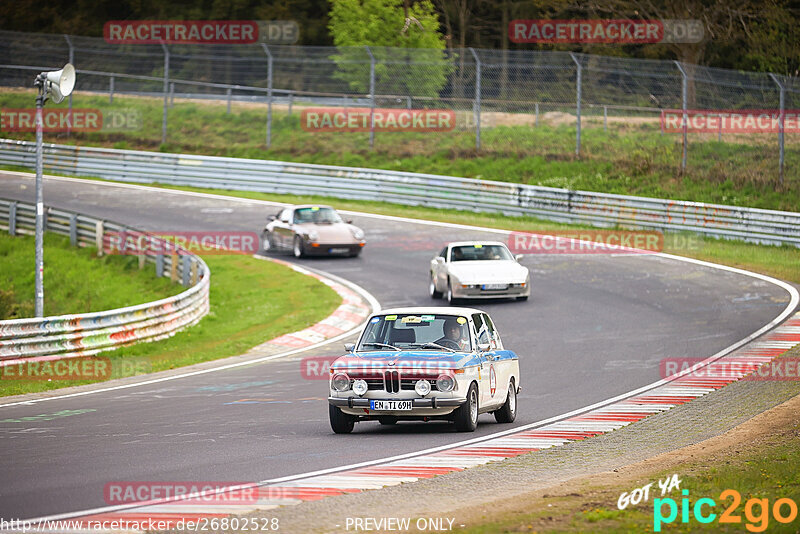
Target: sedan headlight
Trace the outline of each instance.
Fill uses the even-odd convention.
[[[356,240],[360,240],[364,239],[365,235],[363,231],[359,228],[353,228],[352,231],[353,235]]]
[[[352,388],[354,392],[359,396],[363,396],[368,390],[368,386],[366,382],[362,379],[358,379],[354,381]]]
[[[453,391],[455,387],[455,379],[449,375],[443,374],[438,376],[436,383],[438,391],[447,392]]]
[[[343,373],[338,373],[333,376],[331,383],[334,390],[339,391],[345,391],[349,389],[350,385],[349,377]]]
[[[415,386],[415,390],[417,394],[423,397],[430,393],[431,389],[431,385],[428,381],[423,379],[416,382]]]

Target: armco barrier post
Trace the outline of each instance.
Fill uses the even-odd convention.
[[[9,205],[9,218],[8,222],[9,228],[9,234],[12,236],[16,236],[16,222],[17,202],[11,202]]]
[[[169,77],[170,55],[168,48],[165,44],[161,43],[164,54],[163,94],[164,94],[163,112],[162,121],[162,136],[161,143],[165,145],[167,137],[167,125],[168,105]]]
[[[103,255],[104,228],[104,224],[102,220],[96,222],[95,229],[95,237],[96,245],[98,252],[98,257]]]
[[[78,246],[77,231],[77,216],[75,213],[71,213],[69,219],[69,232],[70,242],[71,246]]]
[[[374,148],[374,138],[375,134],[374,127],[375,94],[375,58],[369,47],[365,45],[365,48],[370,58],[370,129],[369,144],[371,149]]]
[[[114,90],[115,77],[111,75],[109,82],[109,104],[113,104]]]
[[[784,179],[784,160],[785,154],[784,150],[785,116],[785,87],[774,74],[770,73],[768,74],[778,86],[780,91],[779,98],[779,131],[778,135],[779,145],[779,180],[781,185],[783,185]]]
[[[164,254],[157,254],[155,257],[155,268],[157,277],[162,277],[164,270]]]
[[[268,47],[265,43],[261,43],[263,49],[268,58],[268,92],[267,96],[268,100],[268,107],[266,131],[266,147],[270,149],[271,143],[272,110],[273,88],[273,57]]]
[[[682,146],[682,152],[681,171],[682,173],[686,171],[687,161],[687,152],[688,148],[687,144],[688,138],[688,104],[687,100],[688,94],[688,80],[687,75],[681,64],[677,61],[674,61],[674,63],[680,71],[682,76],[682,108],[683,112],[682,125],[682,133],[683,137]]]
[[[232,88],[228,87],[226,92],[227,98],[227,107],[226,114],[230,115],[231,111],[232,90]]]
[[[576,151],[575,149],[576,156],[580,156],[581,140],[581,111],[582,89],[582,66],[573,53],[569,53],[576,65],[577,70],[576,89]]]
[[[198,262],[193,260],[191,263],[191,278],[190,282],[193,287],[197,282],[198,278],[197,273],[198,275]]]
[[[481,146],[481,123],[480,125],[481,117],[481,63],[479,58],[474,49],[471,46],[469,49],[475,59],[476,65],[476,81],[475,96],[473,105],[473,109],[476,126],[476,150],[480,150]]]
[[[177,282],[178,278],[178,258],[177,254],[173,252],[170,257],[170,278],[173,282]]]
[[[182,267],[181,271],[182,279],[182,286],[189,286],[190,280],[190,267],[192,260],[191,256],[187,255],[182,255]]]

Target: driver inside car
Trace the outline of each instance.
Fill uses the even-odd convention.
[[[449,318],[445,321],[443,329],[444,335],[445,336],[434,342],[440,345],[452,348],[458,347],[458,350],[464,351],[468,351],[470,346],[469,335],[466,327],[466,323],[463,325],[459,324],[456,318]]]

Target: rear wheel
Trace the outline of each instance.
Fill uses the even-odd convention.
[[[355,417],[344,413],[337,407],[329,404],[329,414],[330,424],[333,431],[338,434],[344,434],[352,432],[355,422]]]
[[[495,418],[498,423],[511,423],[515,420],[516,414],[516,390],[514,380],[512,379],[509,384],[508,393],[506,401],[502,407],[494,412]]]
[[[441,291],[437,291],[436,287],[435,280],[433,273],[431,273],[429,287],[429,295],[434,299],[440,299],[443,295]]]
[[[473,432],[477,428],[478,410],[478,392],[477,385],[471,384],[466,397],[466,402],[456,410],[454,421],[457,430],[461,432]]]
[[[296,258],[300,258],[304,256],[305,252],[301,237],[296,235],[293,242],[293,253]]]

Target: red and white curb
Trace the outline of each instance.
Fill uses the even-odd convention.
[[[243,514],[341,495],[408,483],[505,459],[589,438],[615,430],[652,415],[691,401],[741,379],[800,343],[800,312],[760,339],[717,359],[712,363],[736,362],[728,367],[724,377],[710,376],[699,377],[685,373],[641,393],[558,421],[519,431],[510,431],[498,437],[478,438],[448,449],[443,447],[418,455],[405,455],[389,462],[359,466],[339,471],[331,470],[303,478],[288,477],[282,481],[267,481],[258,485],[256,498],[245,504],[226,504],[222,493],[201,497],[218,503],[201,504],[161,501],[151,504],[108,508],[89,515],[70,514],[70,521],[77,522],[76,532],[87,531],[99,522],[133,522],[162,521],[173,527],[180,522],[220,519],[235,514]]]

